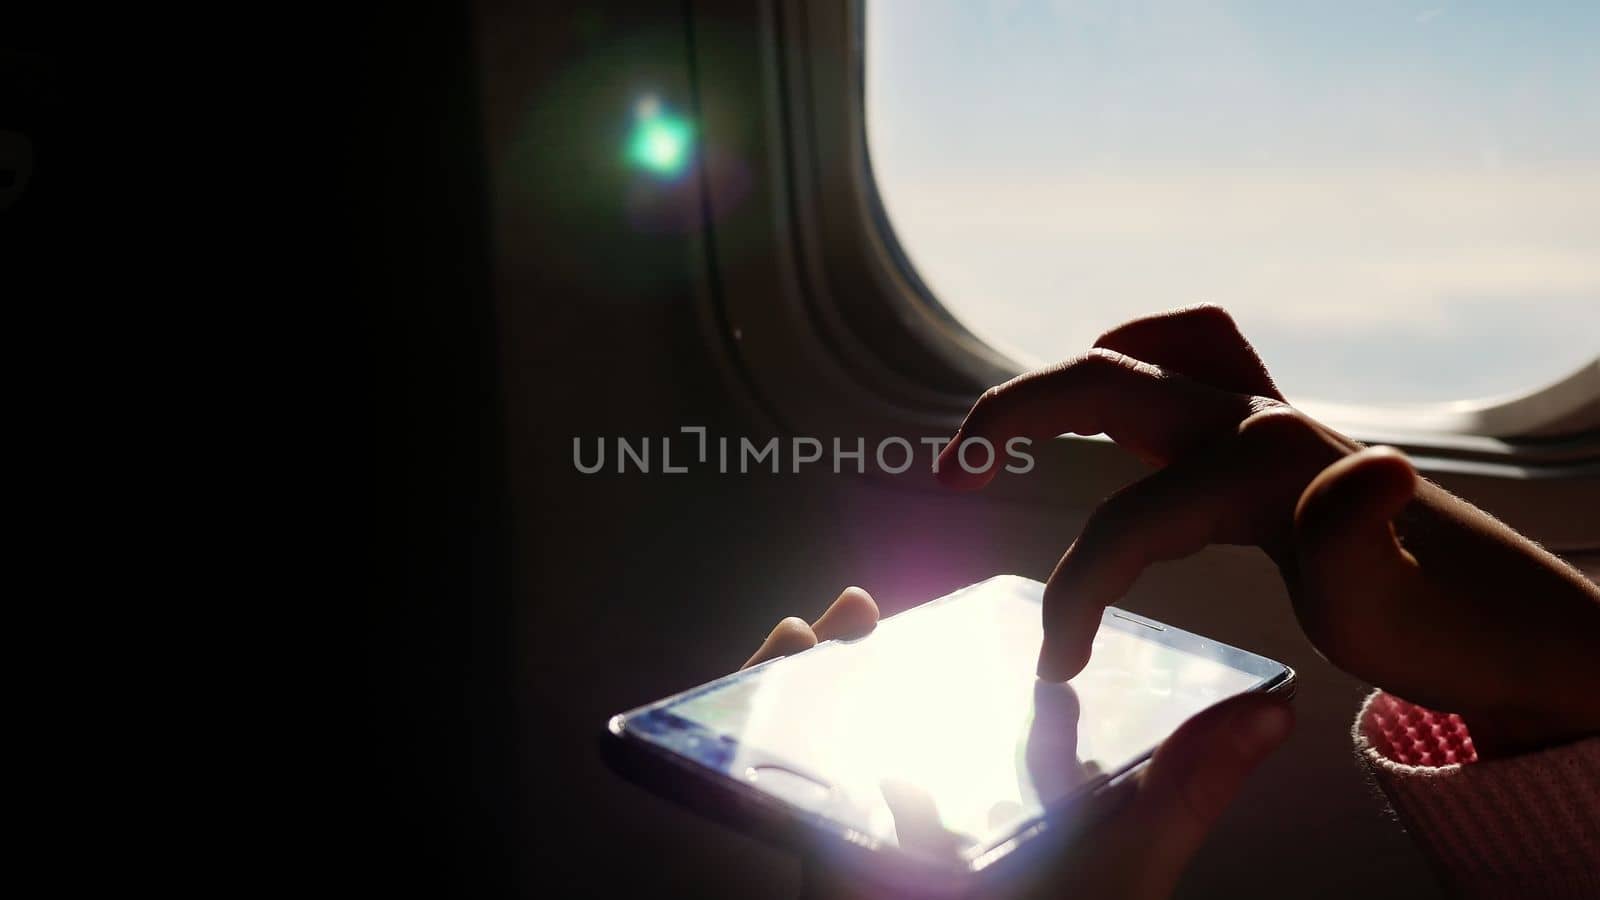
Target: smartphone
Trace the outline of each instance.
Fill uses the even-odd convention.
[[[1186,719],[1221,700],[1249,691],[1292,693],[1295,672],[1283,664],[1113,607],[1105,611],[1088,667],[1065,684],[1041,682],[1034,673],[1040,643],[1043,583],[1003,574],[882,620],[871,634],[855,640],[825,642],[805,652],[762,664],[611,718],[602,743],[608,761],[621,775],[747,833],[759,834],[879,883],[924,894],[961,895],[1010,876],[1047,846],[1057,849],[1129,795],[1129,777],[1148,762],[1155,747]]]

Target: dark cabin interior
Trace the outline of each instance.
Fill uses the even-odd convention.
[[[804,222],[782,142],[801,139],[766,104],[793,79],[776,54],[850,14],[852,3],[819,3],[809,19],[792,4],[598,2],[563,6],[486,1],[470,5],[393,6],[359,28],[344,131],[351,293],[360,299],[367,349],[360,420],[373,426],[356,481],[371,494],[367,618],[360,640],[373,742],[363,755],[373,797],[361,829],[372,838],[360,892],[436,896],[607,896],[625,886],[663,896],[794,897],[800,869],[793,855],[699,818],[614,776],[596,747],[607,716],[735,669],[780,617],[815,614],[847,584],[868,587],[887,615],[1001,571],[1045,578],[1101,491],[1063,477],[1050,495],[947,493],[927,483],[812,471],[727,478],[701,469],[665,476],[576,471],[573,439],[675,435],[688,424],[718,435],[789,435],[783,392],[737,348],[735,310],[782,297],[784,277],[810,292],[820,271],[834,296],[873,293],[826,223]],[[1131,610],[1281,659],[1299,672],[1295,735],[1251,780],[1182,879],[1178,897],[1441,897],[1425,865],[1351,754],[1349,724],[1368,686],[1332,667],[1300,633],[1275,568],[1254,548],[1217,547],[1149,570],[1122,604]],[[697,115],[750,162],[739,207],[723,212],[711,193],[650,189],[616,164],[617,116],[644,84]],[[1447,485],[1593,571],[1600,498],[1592,440],[1560,461],[1562,476],[1518,481],[1445,465]],[[1134,478],[1141,464],[1106,443],[1081,463]],[[883,346],[889,367],[909,373],[924,365],[913,348]]]

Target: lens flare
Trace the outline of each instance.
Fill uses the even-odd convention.
[[[690,121],[669,111],[654,97],[645,97],[635,107],[635,123],[627,141],[626,158],[635,167],[662,178],[674,178],[686,169],[692,156],[694,141],[694,127]]]

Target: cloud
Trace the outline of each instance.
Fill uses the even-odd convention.
[[[880,186],[896,234],[919,273],[945,305],[987,339],[1039,362],[1078,351],[1109,325],[1146,312],[1204,300],[1224,304],[1261,332],[1260,346],[1286,378],[1325,398],[1342,399],[1357,383],[1338,372],[1352,357],[1365,359],[1366,380],[1401,382],[1407,399],[1454,399],[1464,390],[1499,393],[1551,379],[1594,356],[1600,323],[1600,171],[1600,165],[1546,170],[1329,169],[1271,173],[1146,170],[1111,177],[1060,173],[1051,179],[1000,178],[898,182],[889,174]],[[1397,338],[1415,348],[1410,361],[1387,352]],[[1484,359],[1498,335],[1510,359]]]

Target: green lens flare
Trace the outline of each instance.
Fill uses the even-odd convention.
[[[672,177],[681,173],[686,167],[692,155],[694,128],[688,120],[660,109],[658,103],[641,104],[640,114],[628,139],[626,157],[632,165],[659,176]]]

